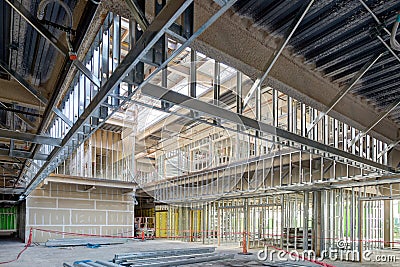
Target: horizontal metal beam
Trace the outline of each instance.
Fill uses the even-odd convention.
[[[24,189],[16,188],[0,188],[0,194],[5,194],[18,195],[23,193],[24,191]]]
[[[400,195],[394,195],[392,196],[377,196],[369,197],[365,197],[357,198],[361,201],[372,201],[387,200],[391,200],[400,199]]]
[[[0,164],[13,164],[22,165],[23,163],[22,161],[6,160],[0,159]]]
[[[179,106],[184,107],[190,110],[199,112],[210,115],[215,118],[220,118],[236,124],[243,127],[253,129],[261,132],[270,134],[317,150],[323,153],[326,153],[346,159],[382,170],[390,172],[397,172],[392,168],[355,155],[322,143],[309,139],[279,128],[236,113],[200,100],[192,98],[187,96],[164,88],[153,84],[146,84],[142,89],[142,94],[161,100],[166,101]]]
[[[0,109],[3,109],[9,111],[14,112],[15,116],[16,116],[22,121],[30,128],[33,129],[37,127],[30,121],[30,120],[25,117],[21,115],[16,113],[16,111],[14,111],[6,106],[4,103],[0,102]]]
[[[10,75],[22,86],[36,98],[43,104],[46,105],[48,104],[48,100],[43,96],[42,96],[41,92],[37,90],[32,86],[21,76],[16,72],[10,68],[9,67],[6,63],[1,60],[0,61],[0,66]],[[52,111],[64,121],[67,125],[71,127],[72,126],[72,122],[57,108],[56,107],[52,107]]]
[[[110,77],[101,87],[98,93],[97,93],[78,119],[68,132],[61,142],[61,147],[56,147],[49,156],[50,162],[46,162],[30,182],[25,193],[28,195],[45,177],[43,174],[47,168],[51,168],[51,162],[56,159],[58,154],[62,148],[66,147],[79,131],[86,122],[95,112],[112,92],[115,87],[119,85],[132,69],[139,63],[141,59],[145,57],[150,50],[157,42],[161,38],[165,32],[179,17],[194,0],[176,0],[174,1],[170,1],[160,12],[142,35],[136,44],[128,53],[122,61],[116,68]]]
[[[5,0],[8,4],[30,24],[33,28],[37,30],[39,34],[45,38],[54,47],[62,54],[69,58],[69,52],[68,48],[63,45],[50,31],[48,31],[46,27],[42,25],[40,21],[27,10],[26,10],[22,4],[17,1],[13,0]],[[89,70],[86,67],[83,63],[78,60],[74,60],[73,63],[91,82],[98,87],[100,87],[100,82],[98,78]]]
[[[126,3],[134,18],[139,25],[142,30],[145,31],[147,28],[149,24],[143,12],[138,5],[136,1],[137,0],[125,0]]]
[[[15,113],[15,115],[19,117],[18,114],[22,114],[31,116],[36,117],[42,118],[43,116],[41,114],[32,112],[25,111],[14,108],[10,108],[5,105],[1,102],[0,103],[0,109],[5,111],[9,111],[10,112]]]
[[[28,159],[40,160],[45,161],[48,159],[48,155],[39,153],[36,153],[35,156],[31,156],[33,155],[32,153],[28,151],[24,151],[18,150],[13,149],[11,154],[8,152],[10,152],[9,149],[4,148],[0,148],[0,156],[8,156],[17,158]]]
[[[6,63],[0,59],[0,67],[1,67],[11,76],[33,96],[37,99],[43,104],[47,104],[48,101],[47,100],[43,95],[42,97],[42,93],[34,88],[20,75],[9,67],[7,63]]]
[[[368,186],[373,186],[389,184],[395,184],[400,183],[400,179],[397,175],[397,177],[393,176],[395,177],[379,177],[368,179],[352,181],[348,181],[344,183],[330,185],[329,188],[347,188],[351,187]]]
[[[44,180],[44,184],[48,184],[50,182],[58,183],[73,184],[85,185],[92,186],[104,187],[121,188],[133,190],[136,190],[137,186],[137,184],[133,182],[106,179],[94,178],[83,177],[79,177],[64,175],[56,174],[52,174]]]
[[[46,136],[27,133],[3,129],[0,129],[0,138],[4,138],[8,139],[24,141],[38,144],[42,144],[54,146],[60,146],[62,141],[61,139]]]

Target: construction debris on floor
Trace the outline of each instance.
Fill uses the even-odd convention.
[[[65,238],[61,239],[51,239],[49,240],[44,244],[48,247],[57,247],[78,246],[87,246],[88,244],[92,246],[101,245],[106,245],[121,244],[125,243],[129,240],[125,238]]]
[[[134,267],[142,266],[140,267],[169,266],[176,266],[207,262],[212,262],[233,259],[235,254],[223,254],[215,253],[215,247],[208,247],[206,248],[199,248],[177,249],[153,251],[134,252],[132,253],[116,254],[113,260],[108,262],[99,260],[95,261],[87,260],[75,261],[72,266],[67,263],[62,264],[65,267],[117,267],[121,266]]]

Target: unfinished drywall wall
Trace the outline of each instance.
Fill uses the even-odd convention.
[[[55,183],[51,182],[36,189],[27,197],[26,204],[26,214],[27,218],[25,240],[28,238],[29,229],[33,227],[33,242],[44,242],[49,239],[75,237],[68,235],[51,233],[38,230],[39,229],[95,235],[131,235],[134,228],[133,223],[134,209],[134,205],[131,193],[127,193],[127,189],[100,187],[94,188],[90,186],[71,184]]]

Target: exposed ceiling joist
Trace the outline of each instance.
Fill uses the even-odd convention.
[[[0,138],[4,138],[9,139],[23,141],[32,143],[49,145],[54,146],[60,146],[62,141],[61,139],[46,136],[27,133],[3,129],[0,129]]]
[[[18,188],[0,188],[0,193],[3,194],[19,195],[19,194],[23,193],[24,189]]]
[[[14,71],[8,67],[8,65],[4,62],[0,60],[0,66],[5,70],[19,83],[30,93],[36,98],[44,105],[46,106],[48,104],[48,100],[43,96],[41,92],[37,90],[27,82],[24,78]],[[70,126],[72,126],[72,122],[63,114],[61,110],[60,110],[56,107],[52,107],[52,111],[58,116],[66,123]]]
[[[142,89],[142,93],[148,96],[175,104],[189,109],[190,110],[210,115],[216,118],[220,118],[247,128],[253,129],[258,131],[276,136],[303,145],[307,147],[316,149],[321,152],[341,157],[343,159],[348,159],[358,163],[363,164],[386,171],[395,172],[392,168],[372,161],[352,154],[307,138],[256,120],[208,103],[167,89],[153,84],[146,84]]]
[[[9,81],[0,79],[0,102],[8,103],[12,104],[13,103],[18,103],[19,106],[27,107],[35,109],[41,110],[45,107],[40,103],[40,101],[35,98],[23,87],[18,83],[14,81]]]
[[[26,10],[22,4],[17,1],[13,0],[5,0],[12,8],[28,22],[31,26],[37,30],[39,34],[45,38],[53,46],[61,53],[67,57],[68,57],[69,53],[68,49],[60,42],[58,40],[51,32],[47,30],[47,28],[40,23],[40,21],[27,10]],[[84,64],[78,60],[74,60],[73,63],[91,82],[98,87],[100,87],[100,82],[98,78],[88,70]]]
[[[142,35],[138,42],[128,53],[121,63],[116,68],[108,80],[103,84],[98,92],[63,139],[60,148],[55,148],[49,156],[51,160],[55,159],[62,148],[66,147],[69,142],[80,130],[84,124],[104,102],[108,96],[116,86],[120,84],[127,75],[135,66],[141,60],[163,35],[166,30],[173,24],[192,2],[189,0],[175,0],[177,1],[170,2],[163,8],[156,18]],[[50,162],[46,162],[30,182],[26,191],[28,195],[45,177],[41,174],[50,167]]]
[[[28,159],[32,159],[45,161],[48,159],[48,155],[39,153],[36,153],[34,157],[33,157],[31,152],[27,151],[17,150],[14,149],[10,155],[9,151],[10,153],[9,149],[1,148],[0,149],[0,156],[8,156],[17,158]]]

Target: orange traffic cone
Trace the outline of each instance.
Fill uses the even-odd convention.
[[[238,254],[243,255],[252,255],[252,253],[249,253],[247,249],[247,243],[246,232],[243,232],[242,250],[243,251],[238,253]]]

